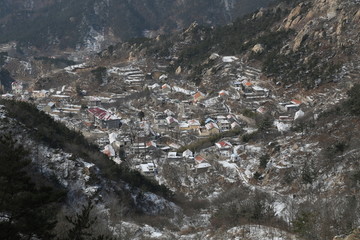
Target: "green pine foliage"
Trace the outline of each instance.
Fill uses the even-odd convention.
[[[57,209],[57,203],[62,202],[64,195],[64,191],[57,191],[50,187],[44,186],[37,186],[31,179],[26,170],[30,163],[27,157],[27,152],[16,142],[10,136],[0,136],[0,219],[0,239],[6,240],[23,239],[54,239],[52,231],[56,224],[55,218]]]
[[[345,107],[354,115],[360,116],[360,84],[355,84],[348,92],[348,99],[345,103]]]
[[[93,204],[90,199],[87,204],[82,206],[82,209],[80,213],[78,213],[74,216],[66,216],[66,220],[72,225],[70,229],[68,230],[66,238],[62,240],[114,240],[114,238],[107,236],[102,235],[94,236],[94,235],[91,229],[96,224],[97,218],[96,216],[94,217],[91,216],[91,212],[94,207],[94,204]]]
[[[106,155],[100,153],[99,148],[94,144],[89,143],[81,133],[74,130],[71,130],[62,123],[54,121],[49,115],[39,110],[32,104],[24,102],[7,100],[0,100],[0,104],[5,105],[10,117],[14,118],[27,127],[27,128],[32,130],[32,135],[40,142],[54,148],[60,148],[67,152],[73,153],[73,156],[83,158],[87,161],[95,164],[101,171],[102,175],[112,180],[117,181],[123,180],[134,187],[138,187],[144,191],[150,191],[166,198],[172,198],[173,194],[169,189],[162,185],[157,184],[155,181],[149,179],[142,175],[137,171],[131,170],[125,165],[127,164],[118,165],[108,159]]]

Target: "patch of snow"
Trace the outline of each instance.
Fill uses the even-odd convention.
[[[296,112],[294,118],[294,120],[301,118],[306,114],[301,110],[300,110]]]
[[[226,63],[230,63],[238,60],[240,59],[234,56],[224,56],[222,59],[223,62]]]
[[[276,228],[258,225],[245,225],[238,227],[234,227],[228,230],[226,233],[228,239],[241,240],[241,239],[254,240],[282,240],[286,239],[289,240],[293,240],[298,239],[293,235],[291,234]]]
[[[274,125],[277,127],[278,131],[282,132],[289,131],[291,127],[291,124],[288,124],[280,122],[276,120],[275,122],[274,120]]]
[[[215,98],[211,98],[205,101],[204,100],[204,105],[208,108],[218,103],[218,101],[219,101],[217,97],[213,97]]]

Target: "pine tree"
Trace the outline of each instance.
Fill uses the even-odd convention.
[[[87,204],[82,206],[82,209],[80,213],[78,213],[74,216],[66,216],[66,220],[73,226],[68,231],[67,236],[64,240],[113,240],[113,238],[104,235],[94,236],[94,233],[91,232],[91,227],[96,223],[97,217],[91,217],[91,211],[92,211],[94,207],[94,206],[90,199]]]
[[[23,239],[30,239],[34,237],[41,239],[53,239],[54,237],[51,232],[56,224],[54,212],[54,204],[62,199],[63,192],[55,192],[51,187],[38,187],[33,183],[25,170],[30,163],[26,157],[27,153],[24,148],[20,147],[10,136],[0,136],[0,219],[0,239],[4,240]]]

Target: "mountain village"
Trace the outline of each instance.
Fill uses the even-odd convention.
[[[122,239],[231,239],[274,240],[331,239],[344,240],[359,234],[360,134],[359,108],[353,109],[360,99],[351,102],[351,92],[360,90],[359,30],[360,16],[359,1],[315,0],[304,2],[284,1],[269,9],[263,9],[223,27],[204,27],[194,22],[186,29],[169,35],[136,39],[88,52],[80,49],[43,52],[44,57],[31,56],[33,48],[20,54],[16,42],[1,45],[0,64],[0,134],[11,136],[16,142],[28,150],[34,174],[47,178],[68,191],[59,216],[64,218],[69,211],[77,212],[88,198],[94,202],[100,230]],[[20,102],[32,103],[39,110],[45,121],[54,122],[46,115],[63,124],[55,131],[48,131],[55,126],[34,127],[15,115],[25,108],[9,111]],[[91,27],[93,38],[86,38],[86,45],[98,46],[107,33],[103,36]],[[68,134],[57,139],[62,144],[50,144],[48,136],[44,132],[56,134],[60,131]],[[82,145],[70,146],[69,139],[78,137]],[[228,7],[236,1],[220,1]],[[56,231],[61,233],[64,226],[58,225]],[[34,136],[39,129],[43,131],[40,136]]]
[[[277,96],[273,86],[262,80],[261,70],[247,66],[235,56],[220,56],[214,53],[210,58],[219,62],[219,68],[223,68],[222,78],[229,82],[217,91],[202,89],[182,81],[171,81],[165,71],[159,66],[149,73],[143,71],[141,64],[119,67],[113,67],[107,70],[107,76],[114,75],[121,78],[121,82],[116,84],[124,86],[124,93],[118,94],[109,92],[88,96],[86,91],[65,85],[58,89],[49,89],[29,90],[20,82],[13,82],[11,92],[0,97],[32,102],[41,110],[47,113],[57,120],[64,122],[70,129],[75,129],[97,144],[108,157],[117,163],[125,162],[146,176],[162,181],[162,164],[168,163],[180,165],[194,175],[205,174],[219,168],[229,168],[241,172],[242,163],[250,156],[258,157],[267,154],[255,143],[248,143],[236,136],[240,133],[246,133],[250,135],[259,128],[253,116],[257,115],[270,118],[267,129],[275,129],[282,133],[289,130],[295,121],[304,117],[304,109],[309,102],[309,96],[304,104],[297,95],[291,98]],[[77,74],[77,72],[87,68],[86,64],[80,64],[63,69],[69,74]],[[240,174],[242,178],[246,174],[246,181],[253,179],[258,173],[255,169]],[[215,139],[214,144],[202,146],[191,144],[211,138]]]

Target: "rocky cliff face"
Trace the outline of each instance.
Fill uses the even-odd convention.
[[[183,28],[192,22],[197,21],[203,24],[210,24],[214,25],[227,23],[236,17],[250,12],[260,7],[266,6],[271,0],[258,0],[254,1],[240,0],[205,1],[201,0],[192,1],[188,0],[156,1],[145,0],[129,1],[102,0],[80,1],[69,0],[63,1],[47,0],[49,1],[23,0],[14,1],[2,0],[0,13],[1,35],[0,42],[6,42],[15,40],[25,45],[35,46],[39,48],[54,47],[79,49],[84,47],[90,50],[99,51],[103,45],[122,40],[145,35],[150,36],[166,31]]]

